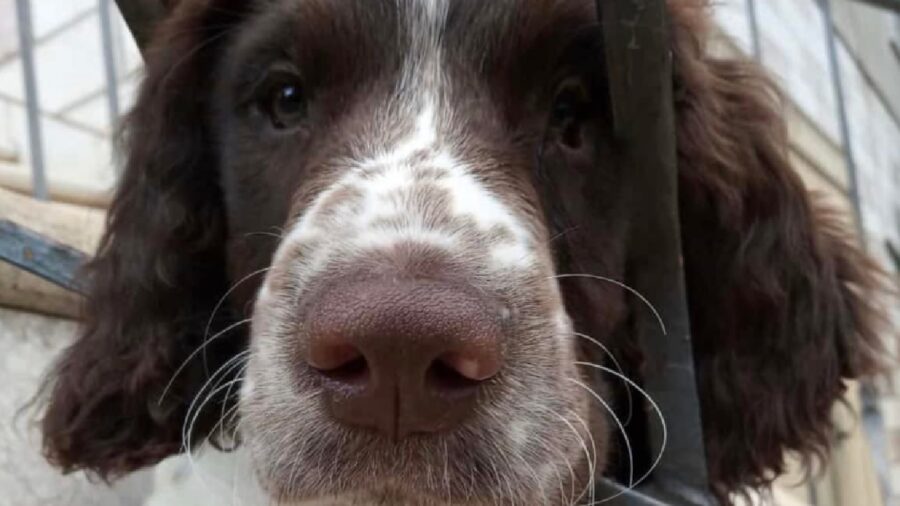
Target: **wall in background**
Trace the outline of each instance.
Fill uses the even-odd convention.
[[[41,105],[47,177],[52,190],[63,188],[87,194],[100,194],[109,190],[114,183],[116,172],[113,168],[111,144],[112,134],[107,106],[106,81],[101,48],[101,32],[96,0],[31,1],[39,100]],[[24,105],[25,98],[21,62],[18,51],[15,0],[0,0],[0,182],[21,188],[30,184],[30,157]],[[114,12],[113,31],[120,100],[124,111],[130,106],[141,71],[140,55],[118,13]]]
[[[900,38],[900,20],[896,13],[851,0],[832,0],[833,15],[838,37],[837,49],[858,183],[863,236],[869,251],[900,281],[900,265],[891,259],[888,244],[900,251],[900,119],[900,58],[892,47]],[[826,39],[827,33],[824,16],[816,0],[756,0],[759,58],[786,93],[794,161],[810,188],[828,193],[830,200],[848,212],[848,219],[852,219],[852,207],[848,193],[850,176],[843,158],[844,147],[840,132],[837,98],[832,84]],[[886,504],[900,504],[900,401],[895,394],[900,391],[900,374],[895,373],[892,381],[880,385],[880,395],[864,421],[872,453],[868,463],[861,463],[847,447],[865,445],[865,438],[850,438],[836,445],[837,458],[834,465],[816,485],[799,491],[805,501],[825,506],[833,504],[859,504],[855,481],[862,480],[869,471],[861,468],[874,463],[878,468],[879,484],[886,496]],[[731,44],[746,54],[753,54],[754,47],[747,0],[724,0],[716,3],[716,20]],[[900,328],[900,308],[893,307],[895,328]],[[843,416],[849,426],[859,428],[860,422]]]

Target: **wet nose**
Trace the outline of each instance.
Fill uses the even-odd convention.
[[[308,345],[307,362],[323,381],[326,407],[334,418],[344,424],[375,429],[395,439],[414,433],[437,432],[454,428],[474,410],[480,389],[501,370],[503,352],[502,325],[499,307],[472,289],[443,282],[415,280],[381,280],[337,285],[326,291],[313,305],[308,318]]]

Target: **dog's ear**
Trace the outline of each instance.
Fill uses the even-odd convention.
[[[787,136],[777,93],[755,64],[712,58],[704,52],[704,2],[670,2],[673,25],[680,196],[686,277],[710,473],[719,497],[744,488],[764,486],[784,470],[784,452],[823,458],[832,435],[831,408],[845,394],[845,380],[878,371],[881,349],[878,332],[879,314],[873,302],[881,281],[878,269],[858,247],[856,239],[840,217],[812,199],[789,164]]]
[[[124,136],[126,168],[109,212],[107,229],[95,257],[86,268],[87,297],[84,306],[84,322],[77,341],[64,352],[45,383],[48,402],[43,420],[44,450],[48,459],[66,472],[84,468],[108,479],[153,463],[182,449],[182,425],[190,403],[212,372],[230,356],[240,343],[211,344],[204,360],[193,360],[175,376],[176,371],[204,340],[213,309],[227,289],[224,256],[225,225],[205,92],[212,88],[212,75],[225,30],[236,22],[244,2],[214,0],[181,4],[157,33],[155,44],[148,50],[146,76],[137,103],[126,122]],[[194,427],[198,437],[209,431],[215,421],[201,416]]]

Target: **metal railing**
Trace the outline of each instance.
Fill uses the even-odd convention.
[[[22,62],[25,103],[33,196],[40,200],[48,200],[50,192],[45,161],[45,145],[42,124],[42,113],[40,104],[39,83],[36,69],[35,48],[36,41],[33,30],[32,9],[32,0],[16,0],[15,5],[17,19],[19,46],[19,56]],[[102,45],[97,49],[102,51],[106,87],[105,92],[111,128],[118,121],[120,110],[118,94],[118,76],[114,53],[113,23],[110,10],[111,4],[110,0],[98,0],[97,9]]]

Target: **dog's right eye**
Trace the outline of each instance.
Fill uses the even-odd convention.
[[[283,130],[295,127],[306,117],[307,109],[307,98],[302,84],[297,76],[288,74],[284,74],[271,77],[263,87],[258,97],[258,107],[269,119],[274,129]]]

